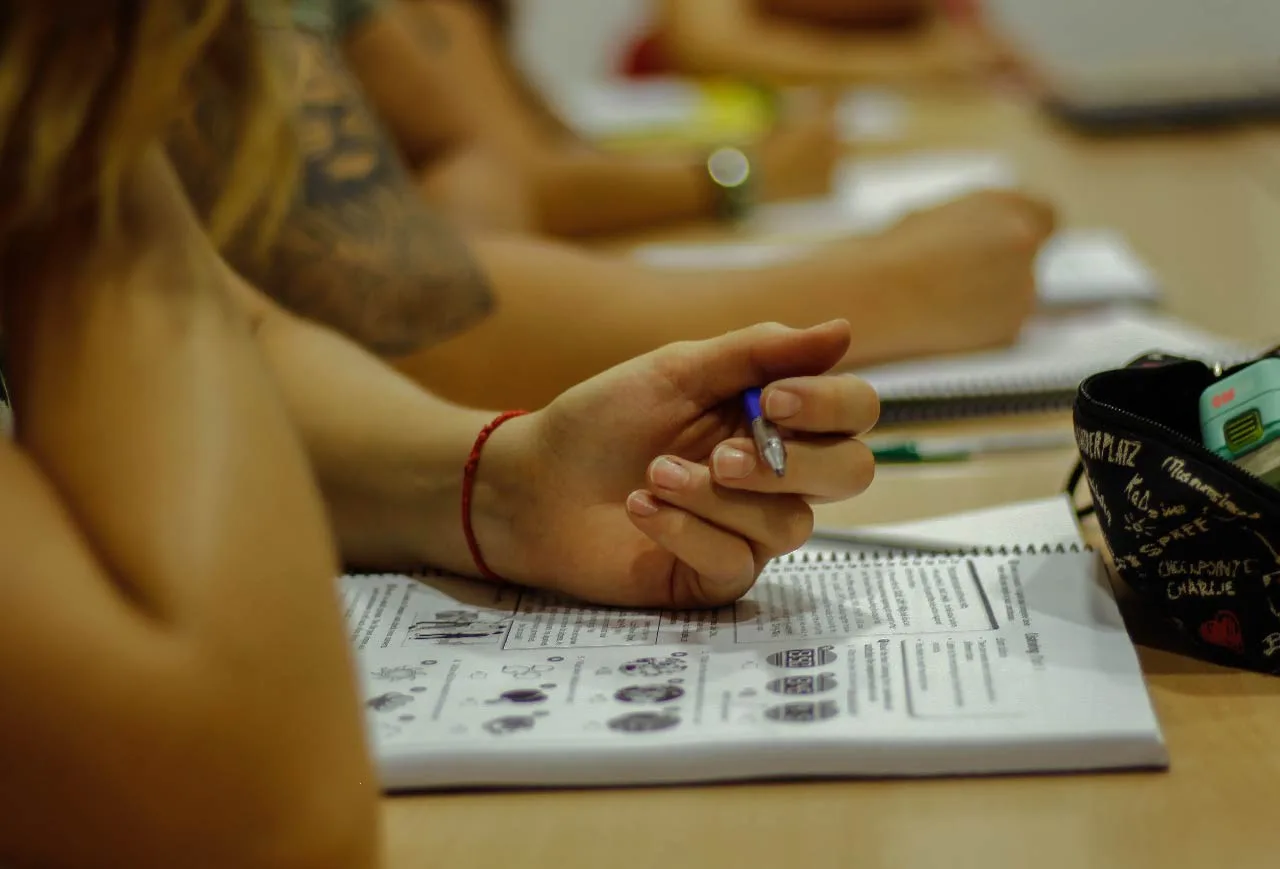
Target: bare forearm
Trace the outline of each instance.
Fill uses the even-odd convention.
[[[722,332],[735,317],[713,303],[724,295],[702,276],[661,274],[616,258],[549,241],[503,237],[473,238],[473,249],[490,277],[497,299],[494,314],[476,328],[418,354],[398,360],[397,365],[417,381],[454,401],[481,407],[534,407],[542,405],[564,390],[612,366],[674,340]]]
[[[844,26],[878,26],[903,24],[913,22],[928,14],[935,5],[933,0],[752,0],[761,9],[778,16],[789,16],[814,22]]]
[[[831,79],[853,81],[900,80],[920,75],[923,66],[938,49],[937,29],[883,33],[863,33],[829,29],[770,16],[766,18],[752,8],[718,13],[709,5],[691,4],[677,13],[669,13],[669,46],[679,67],[690,72],[744,74],[781,82]],[[744,5],[727,0],[721,5],[734,6]]]
[[[362,569],[416,569],[427,564],[467,574],[474,570],[463,535],[459,515],[463,469],[472,443],[493,414],[460,408],[434,397],[372,355],[329,330],[276,310],[264,318],[257,337],[275,380],[305,445],[323,491],[344,562]],[[476,524],[503,526],[505,514],[494,490],[477,491]],[[494,453],[486,455],[486,470],[501,459]]]
[[[561,149],[529,161],[526,168],[540,227],[551,234],[568,236],[617,233],[667,222],[705,218],[712,215],[714,206],[713,192],[705,168],[693,159],[676,156],[665,158],[620,157],[577,149]]]
[[[713,204],[705,173],[694,159],[653,159],[621,158],[587,149],[554,117],[511,63],[506,47],[470,0],[403,0],[398,5],[399,16],[416,28],[419,51],[407,50],[405,31],[390,14],[347,47],[347,53],[379,113],[390,123],[403,152],[414,156],[419,138],[407,129],[415,119],[438,112],[468,118],[466,146],[497,153],[531,195],[539,228],[559,236],[617,232],[662,222],[709,216]],[[386,82],[389,69],[398,71],[396,81]],[[409,80],[422,83],[409,88]]]
[[[855,335],[848,362],[859,364],[922,352],[929,337],[911,314],[912,297],[903,264],[880,255],[874,242],[848,242],[802,261],[749,271],[702,272],[652,269],[622,259],[540,240],[481,238],[473,247],[491,278],[498,301],[494,315],[477,328],[433,348],[398,361],[398,366],[415,380],[456,402],[483,407],[539,407],[570,387],[614,365],[673,341],[703,339],[759,322],[779,321],[796,326],[814,325],[840,316],[852,320]]]

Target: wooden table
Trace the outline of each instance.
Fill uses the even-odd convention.
[[[1197,662],[1181,653],[1167,631],[1125,607],[1173,759],[1169,773],[894,782],[851,781],[674,788],[415,796],[386,800],[389,851],[393,867],[562,867],[568,869],[683,867],[1019,867],[1264,867],[1280,865],[1276,810],[1280,799],[1280,679],[1244,674]],[[997,146],[1011,152],[1025,178],[1059,202],[1067,223],[1117,226],[1167,282],[1170,310],[1204,326],[1245,339],[1264,340],[1280,334],[1280,134],[1265,130],[1109,141],[1083,140],[1010,100],[954,96],[945,103],[921,108],[914,116],[914,144]],[[823,510],[822,523],[906,520],[1058,492],[1071,468],[1072,454],[989,458],[964,465],[883,469],[865,497]],[[1021,421],[1022,425],[1066,425],[1065,415]]]

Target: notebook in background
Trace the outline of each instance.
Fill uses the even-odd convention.
[[[872,555],[879,553],[920,553],[1025,547],[1037,545],[1070,548],[1084,546],[1084,541],[1069,495],[1060,494],[1051,497],[1007,504],[910,522],[842,527],[825,525],[817,527],[805,551],[836,550]]]
[[[1013,167],[1003,155],[985,151],[923,152],[905,157],[852,161],[841,168],[833,195],[820,199],[768,204],[758,209],[743,231],[747,237],[737,241],[706,243],[664,243],[639,246],[631,254],[649,265],[668,268],[753,269],[804,256],[813,246],[827,240],[871,232],[889,225],[909,212],[935,205],[977,190],[1007,188],[1017,183]],[[1103,227],[1061,230],[1047,243],[1037,262],[1037,284],[1042,305],[1060,307],[1091,305],[1109,302],[1156,302],[1162,293],[1157,277],[1138,257],[1121,233]]]
[[[1014,345],[1004,349],[934,357],[865,368],[856,372],[878,390],[882,405],[882,421],[890,422],[1069,408],[1081,380],[1100,371],[1122,366],[1147,352],[1161,352],[1231,365],[1250,356],[1248,348],[1151,311],[1117,307],[1106,308],[1033,316]]]

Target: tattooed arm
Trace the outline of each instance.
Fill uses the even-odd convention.
[[[290,31],[273,34],[289,81],[297,87],[302,169],[296,200],[278,240],[266,255],[259,255],[248,235],[232,244],[226,255],[241,274],[293,312],[330,326],[383,355],[405,354],[471,327],[492,309],[492,295],[486,278],[455,229],[425,203],[407,181],[406,171],[366,106],[358,85],[345,73],[336,49],[320,36]],[[225,177],[225,108],[212,93],[170,141],[170,153],[191,196],[203,210],[214,199]]]
[[[406,154],[415,157],[426,195],[455,213],[467,214],[474,198],[498,199],[508,188],[517,187],[527,215],[527,223],[490,221],[483,226],[500,229],[536,228],[552,235],[570,236],[623,232],[669,222],[713,217],[717,203],[702,154],[620,154],[594,149],[566,129],[534,93],[512,62],[501,33],[473,0],[402,0],[371,19],[346,41],[346,58]],[[828,190],[832,167],[841,152],[831,105],[820,104],[796,113],[760,144],[755,166],[762,181],[760,192],[767,199],[817,195]],[[418,131],[425,118],[439,113],[454,120],[455,153],[446,158],[420,159],[433,145]],[[480,156],[468,161],[457,155],[459,148]],[[494,183],[494,165],[509,178]],[[488,172],[474,171],[483,158]]]
[[[464,119],[457,128],[464,147],[503,167],[526,201],[532,227],[558,236],[623,231],[669,221],[712,216],[714,205],[713,191],[701,162],[682,155],[666,158],[615,155],[595,150],[570,133],[531,91],[508,59],[500,34],[486,15],[469,0],[401,0],[348,41],[347,55],[358,78],[368,87],[372,101],[409,154],[423,151],[412,139],[414,119],[441,111]],[[472,196],[490,196],[485,178],[459,178],[458,158],[425,162],[418,165],[427,194],[452,211]],[[525,227],[490,223],[491,227],[504,229]]]
[[[450,400],[481,407],[539,406],[567,388],[618,363],[672,341],[703,338],[771,318],[799,326],[847,316],[855,323],[855,362],[863,364],[926,349],[920,342],[931,333],[917,311],[913,257],[874,256],[866,240],[852,240],[831,255],[739,274],[660,272],[541,239],[477,238],[469,251],[419,202],[395,156],[363,110],[357,88],[342,72],[335,53],[303,37],[293,55],[307,88],[304,101],[304,151],[308,159],[303,196],[287,220],[283,238],[263,264],[254,259],[249,244],[233,246],[236,269],[294,311],[366,339],[413,378]],[[218,186],[216,101],[202,108],[201,135],[186,134],[175,140],[190,190],[206,196]],[[423,351],[401,354],[417,340],[440,337],[491,306],[495,310],[483,322]],[[354,39],[375,35],[376,18],[362,26]],[[946,306],[932,304],[944,322]]]

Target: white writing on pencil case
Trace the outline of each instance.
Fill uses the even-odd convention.
[[[1243,516],[1249,518],[1259,518],[1258,514],[1246,512],[1233,501],[1230,495],[1215,488],[1204,482],[1186,469],[1185,461],[1175,457],[1169,457],[1162,464],[1162,469],[1166,471],[1173,480],[1191,488],[1203,495],[1216,505],[1235,516]]]
[[[1168,600],[1177,600],[1184,597],[1215,597],[1236,596],[1234,580],[1221,580],[1185,579],[1178,582],[1170,582],[1167,591]]]
[[[1184,576],[1218,578],[1223,579],[1251,575],[1257,571],[1257,559],[1211,560],[1204,560],[1196,562],[1190,562],[1170,559],[1161,562],[1157,571],[1161,578],[1174,578]]]
[[[1172,542],[1190,539],[1210,530],[1208,522],[1203,516],[1197,518],[1178,527],[1160,536],[1155,543],[1145,543],[1138,548],[1141,554],[1150,557],[1156,557],[1162,554],[1167,546]]]
[[[1076,431],[1077,442],[1081,452],[1088,458],[1126,467],[1135,467],[1135,461],[1142,448],[1141,442],[1117,437],[1109,432],[1089,431],[1081,428]]]

